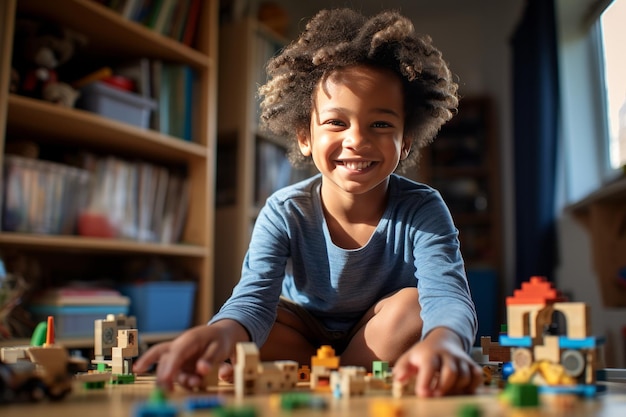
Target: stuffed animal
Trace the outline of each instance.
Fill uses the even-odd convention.
[[[18,19],[16,23],[13,54],[13,66],[18,74],[17,93],[28,96],[49,101],[67,107],[73,107],[79,93],[68,84],[60,80],[57,71],[60,66],[66,63],[74,56],[76,49],[85,45],[87,41],[83,35],[69,29],[50,22],[31,19]]]

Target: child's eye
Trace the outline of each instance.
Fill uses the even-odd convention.
[[[339,120],[335,119],[331,120],[329,120],[324,123],[330,125],[335,126],[345,126],[345,123]]]
[[[382,121],[377,121],[379,122],[374,122],[372,125],[372,127],[377,128],[384,128],[393,126],[389,123]]]

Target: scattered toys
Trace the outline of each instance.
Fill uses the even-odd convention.
[[[27,346],[5,347],[0,350],[0,378],[3,382],[0,386],[0,402],[11,402],[25,400],[41,400],[46,397],[52,400],[60,400],[72,391],[72,380],[74,373],[87,370],[87,362],[81,358],[70,357],[67,350],[63,347],[54,344],[54,317],[49,317],[45,327],[46,340],[41,346]],[[43,333],[44,326],[40,325],[38,334]]]

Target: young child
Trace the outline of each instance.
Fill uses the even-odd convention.
[[[243,265],[241,279],[228,300],[208,324],[192,328],[173,341],[154,346],[136,362],[135,372],[142,372],[158,361],[157,381],[170,389],[175,381],[190,389],[199,385],[203,374],[220,364],[221,379],[232,380],[232,367],[224,360],[233,359],[235,344],[253,340],[260,348],[262,361],[290,359],[306,365],[322,344],[333,346],[343,365],[371,366],[373,360],[389,361],[397,381],[416,377],[416,394],[422,397],[474,392],[483,374],[468,354],[477,328],[475,308],[471,299],[458,240],[458,232],[439,193],[429,187],[394,174],[399,165],[415,163],[419,149],[431,141],[443,123],[450,119],[458,106],[457,87],[445,62],[428,37],[417,35],[410,21],[396,12],[383,12],[369,19],[349,9],[322,10],[309,23],[301,36],[268,63],[269,80],[260,90],[264,125],[275,133],[293,138],[292,161],[312,161],[321,174],[272,194],[259,214]]]

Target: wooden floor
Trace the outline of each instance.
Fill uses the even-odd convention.
[[[566,409],[553,404],[548,396],[542,397],[542,404],[539,408],[529,409],[512,409],[500,403],[497,390],[489,388],[482,389],[476,395],[461,397],[450,397],[435,399],[419,399],[412,396],[394,400],[386,391],[367,394],[361,397],[335,398],[330,394],[314,394],[325,397],[328,407],[324,410],[305,410],[283,411],[278,404],[279,394],[253,396],[240,400],[236,399],[231,386],[220,386],[213,391],[202,395],[218,395],[223,398],[227,406],[237,406],[252,405],[258,410],[257,416],[279,416],[302,417],[316,416],[359,417],[375,416],[380,417],[395,416],[396,414],[372,414],[370,408],[372,404],[382,401],[401,409],[403,417],[456,417],[461,407],[470,404],[478,405],[482,411],[482,417],[491,416],[538,416],[581,417],[585,416],[622,417],[626,416],[626,384],[611,384],[608,388],[608,392],[590,400],[578,400]],[[117,417],[134,416],[136,406],[146,401],[154,387],[152,378],[144,377],[138,379],[134,384],[124,385],[110,385],[100,390],[87,390],[79,386],[66,398],[58,402],[45,401],[33,404],[0,405],[0,417],[59,417],[64,416],[99,417]],[[181,407],[180,416],[188,416],[192,413],[182,411],[186,399],[197,394],[192,394],[179,389],[169,396],[169,403]],[[210,416],[214,414],[209,411],[195,411],[193,416]],[[309,392],[308,388],[302,386],[299,390]]]

